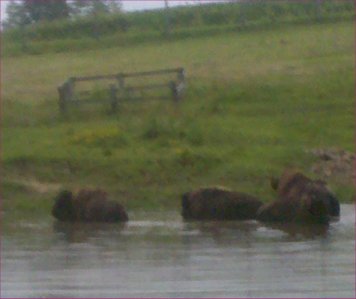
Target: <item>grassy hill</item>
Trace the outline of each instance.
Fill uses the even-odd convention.
[[[34,56],[5,57],[2,61],[2,121],[3,207],[6,215],[48,215],[52,197],[59,188],[102,187],[132,210],[141,209],[179,209],[179,197],[182,192],[205,185],[221,185],[256,195],[267,201],[275,197],[269,186],[269,175],[279,175],[285,167],[296,167],[313,176],[311,168],[315,158],[308,151],[315,148],[339,147],[354,152],[354,23],[347,21],[331,24],[317,24],[250,32],[232,32],[214,36],[136,45],[116,48],[85,50],[78,52],[50,53]],[[184,100],[176,106],[169,100],[125,101],[116,115],[108,114],[104,104],[74,109],[67,117],[61,116],[58,111],[56,87],[70,76],[91,75],[156,69],[177,66],[186,67],[188,87]],[[342,202],[352,202],[354,194],[353,182],[332,177],[328,182]]]

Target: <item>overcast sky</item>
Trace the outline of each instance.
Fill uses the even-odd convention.
[[[123,4],[123,9],[126,11],[142,10],[147,9],[155,9],[164,7],[164,0],[124,0],[120,2]],[[219,0],[192,0],[188,1],[184,0],[169,0],[169,6],[185,5],[189,5],[201,3],[214,2],[219,2]],[[0,0],[1,6],[1,19],[6,18],[5,13],[6,6],[9,1],[10,3],[10,0]]]

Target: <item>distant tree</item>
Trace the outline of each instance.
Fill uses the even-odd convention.
[[[82,0],[74,0],[69,3],[70,8],[70,11],[72,15],[85,15],[86,13],[86,12],[88,1]]]
[[[122,1],[120,0],[117,0],[113,1],[109,1],[108,4],[107,3],[110,13],[118,13],[122,12]]]
[[[109,8],[107,4],[105,1],[99,0],[98,0],[87,1],[90,3],[91,3],[91,14],[97,15],[110,13],[109,12]]]
[[[76,16],[99,15],[111,13],[117,13],[121,11],[121,1],[115,0],[108,1],[102,0],[75,0],[70,2],[71,11],[72,15]]]
[[[171,26],[170,13],[169,4],[168,0],[164,0],[165,6],[165,11],[164,9],[165,17],[165,33],[167,37],[170,35],[171,31]]]
[[[45,20],[46,21],[50,21],[63,18],[67,18],[69,15],[69,7],[67,4],[66,0],[23,0],[23,6],[26,13],[29,17],[32,22],[36,22]]]
[[[116,13],[121,12],[121,1],[115,0],[110,0],[106,1],[102,0],[74,0],[69,2],[71,10],[71,16],[75,18],[76,17],[91,16],[92,18],[91,26],[92,36],[99,41],[100,37],[101,28],[100,16],[112,13]]]
[[[29,17],[24,8],[23,3],[16,1],[13,0],[8,3],[6,7],[6,13],[7,17],[3,23],[3,25],[5,29],[21,27],[31,23],[30,17]]]

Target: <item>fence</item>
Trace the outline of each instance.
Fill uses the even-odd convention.
[[[120,73],[108,75],[103,75],[80,77],[71,77],[58,87],[59,99],[59,106],[61,113],[65,113],[71,104],[79,104],[87,102],[97,102],[101,99],[83,100],[79,99],[75,92],[75,87],[78,82],[91,81],[106,80],[110,79],[116,81],[116,84],[110,84],[108,87],[109,93],[109,97],[108,101],[110,104],[112,111],[116,111],[119,105],[120,101],[126,98],[130,98],[130,94],[134,91],[140,91],[157,89],[162,88],[169,88],[170,90],[173,101],[177,102],[182,99],[183,93],[186,87],[185,78],[185,72],[184,68],[176,68],[172,69],[166,69],[150,71],[129,73]],[[168,82],[130,86],[126,84],[126,79],[137,77],[146,77],[170,74],[171,73],[177,73],[176,80],[172,80]]]

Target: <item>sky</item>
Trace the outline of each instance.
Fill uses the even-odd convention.
[[[137,10],[154,9],[161,8],[165,7],[164,0],[122,0],[121,2],[125,11],[133,11]],[[168,0],[169,6],[186,5],[190,5],[202,3],[215,2],[220,2],[217,0],[192,0],[188,1],[184,0]],[[11,1],[9,0],[0,0],[1,6],[1,20],[2,20],[6,18],[5,12],[7,3]]]

